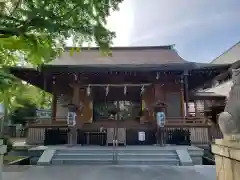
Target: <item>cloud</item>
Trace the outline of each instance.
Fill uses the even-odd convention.
[[[108,19],[108,26],[111,30],[115,31],[117,36],[114,40],[114,46],[141,46],[174,44],[180,55],[186,60],[203,62],[210,61],[220,54],[235,43],[240,40],[240,0],[125,0],[120,5],[120,11],[114,11]]]
[[[240,13],[237,9],[232,8],[234,7],[227,8],[225,3],[215,3],[218,2],[224,2],[221,0],[211,0],[213,1],[205,0],[191,0],[193,1],[185,0],[176,1],[171,0],[167,1],[159,0],[150,0],[151,4],[148,3],[149,1],[142,0],[149,6],[144,6],[145,4],[138,6],[134,13],[135,18],[134,21],[134,27],[132,31],[130,39],[132,44],[147,44],[156,43],[156,36],[158,41],[162,42],[171,41],[177,39],[182,36],[200,33],[204,33],[208,30],[210,30],[217,26],[226,24],[228,21],[232,21],[232,18],[239,17]]]
[[[216,52],[223,48],[220,44],[230,45],[229,44],[237,41],[237,38],[240,38],[236,33],[239,29],[240,19],[240,13],[239,9],[240,5],[240,0],[233,0],[229,1],[223,0],[140,0],[125,0],[120,7],[120,11],[113,14],[110,22],[112,29],[116,31],[117,37],[115,40],[115,45],[152,45],[175,44],[177,49],[187,59],[195,59],[199,61],[204,58],[212,58],[213,54],[217,55],[221,52]],[[206,45],[217,47],[215,48],[210,48],[213,52],[208,52]],[[214,41],[219,40],[218,44]],[[229,35],[229,39],[225,37]]]

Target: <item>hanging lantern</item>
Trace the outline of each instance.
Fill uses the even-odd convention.
[[[89,84],[87,88],[87,95],[90,96],[91,92],[91,88]]]
[[[75,73],[74,75],[74,80],[77,81],[78,79],[78,77]]]
[[[145,89],[144,84],[141,88],[141,95],[144,93]]]
[[[108,96],[109,90],[109,84],[106,88],[106,96]]]
[[[157,81],[159,78],[159,72],[157,72],[156,77]]]
[[[52,83],[55,84],[56,82],[56,77],[54,75],[52,78]]]
[[[127,93],[127,86],[125,84],[124,89],[124,95],[128,94]]]

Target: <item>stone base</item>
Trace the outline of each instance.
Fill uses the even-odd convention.
[[[212,145],[212,151],[215,155],[216,169],[216,174],[217,180],[239,180],[240,178],[240,140],[216,139],[215,144]]]

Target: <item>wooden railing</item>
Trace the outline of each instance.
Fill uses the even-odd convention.
[[[182,134],[180,133],[176,133],[174,132],[181,131],[185,133],[184,137],[189,139],[189,143],[192,144],[196,145],[203,144],[207,144],[211,143],[211,136],[209,133],[209,127],[207,126],[181,126],[183,127],[179,126],[177,127],[175,126],[167,126],[163,128],[163,131],[165,135],[165,139],[167,140],[171,138],[167,136],[180,136],[176,134]],[[187,134],[189,134],[189,137],[187,137]],[[167,142],[164,143],[168,144]],[[178,137],[173,137],[176,138]]]
[[[96,127],[101,125],[102,124],[106,125],[106,127],[111,126],[117,123],[120,127],[123,126],[139,125],[144,124],[144,125],[151,124],[156,124],[156,121],[154,120],[147,120],[143,123],[140,123],[139,120],[124,120],[116,121],[107,119],[105,120],[94,121],[91,123],[83,123],[86,124],[88,126],[94,126],[96,129]],[[167,117],[166,120],[166,125],[178,125],[187,124],[185,125],[192,124],[206,124],[207,121],[206,118],[201,117]],[[36,119],[33,121],[29,121],[29,123],[28,125],[32,127],[48,126],[65,126],[67,125],[67,121],[66,117],[59,117],[54,120],[50,119],[44,119],[46,118],[40,119]]]
[[[67,131],[68,129],[69,128],[65,125],[66,126],[45,126],[41,125],[43,126],[32,126],[28,128],[27,138],[26,139],[26,143],[32,145],[43,145],[45,140],[47,130],[50,129],[57,129]],[[52,138],[54,138],[53,136]]]
[[[173,124],[171,125],[176,125],[176,127],[179,123],[180,125],[183,124],[206,124],[206,119],[204,118],[192,117],[188,117],[180,118],[182,117],[173,118],[167,117],[166,120],[166,125],[170,124],[169,125]]]
[[[184,124],[180,124],[176,125],[172,124],[166,124],[166,126],[161,130],[163,130],[165,135],[164,134],[165,143],[170,142],[166,140],[169,140],[170,136],[173,136],[174,132],[180,130],[189,133],[189,140],[192,145],[208,145],[210,144],[216,139],[222,138],[222,134],[220,130],[214,126],[209,125],[205,124],[206,125],[200,124],[187,124],[189,125]],[[56,129],[59,131],[63,131],[68,132],[68,128],[66,125],[62,124],[63,125],[45,125],[31,126],[28,128],[28,132],[26,142],[29,144],[33,144],[40,145],[44,144],[45,138],[45,133],[46,133],[48,129]],[[155,131],[155,129],[153,128],[148,128],[150,129],[144,128],[146,129],[141,129],[141,131],[147,131],[152,130],[150,131]],[[134,131],[138,132],[138,128],[134,128]],[[131,128],[131,126],[130,128],[126,128],[128,132]],[[85,129],[85,133],[89,131]]]

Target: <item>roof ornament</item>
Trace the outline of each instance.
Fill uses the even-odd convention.
[[[89,84],[87,88],[87,95],[90,96],[91,92],[91,88]]]
[[[156,78],[158,81],[159,77],[159,72],[157,72],[156,74]]]
[[[145,91],[145,87],[146,86],[142,85],[141,90],[141,96]]]
[[[128,94],[127,93],[127,86],[125,84],[124,89],[124,95]]]
[[[109,92],[109,86],[108,84],[105,90],[106,92],[106,96],[108,96]]]

